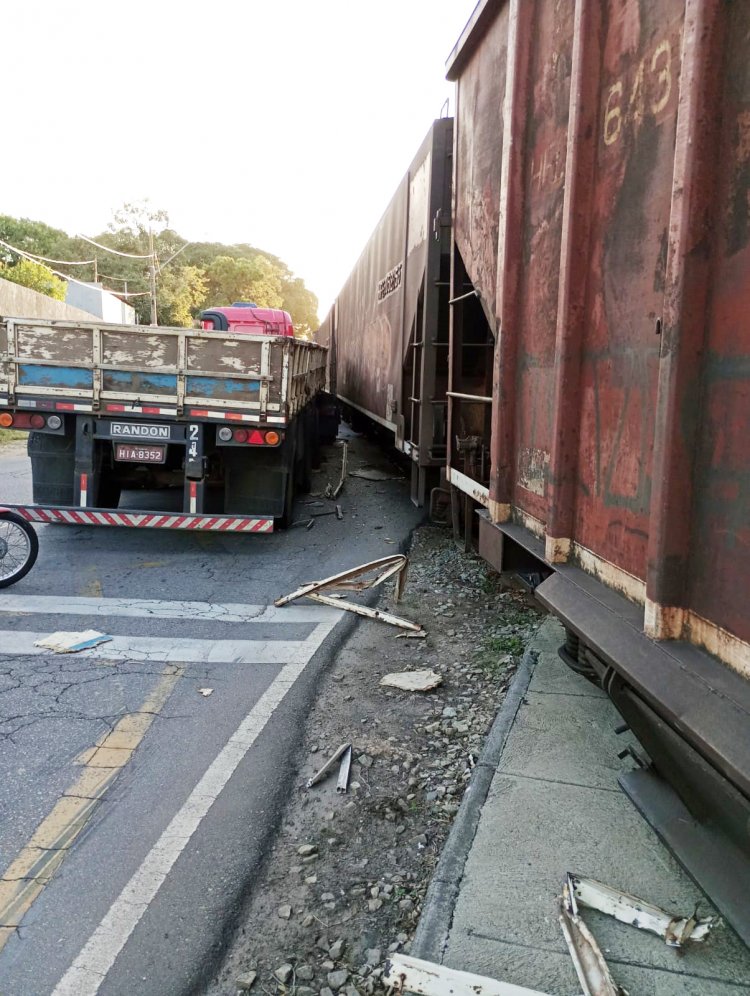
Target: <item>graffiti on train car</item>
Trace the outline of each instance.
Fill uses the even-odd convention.
[[[387,273],[383,278],[378,281],[377,288],[377,297],[378,303],[382,301],[401,287],[403,270],[403,262],[400,262]]]

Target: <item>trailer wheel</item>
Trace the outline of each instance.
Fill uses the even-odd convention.
[[[29,434],[27,451],[31,461],[32,475],[32,491],[34,503],[48,505],[72,505],[74,501],[75,449],[75,437],[72,424],[66,427],[65,435],[56,435],[34,432]]]

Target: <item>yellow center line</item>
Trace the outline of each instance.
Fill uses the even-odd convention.
[[[85,767],[80,776],[67,790],[37,827],[31,837],[5,871],[0,881],[0,952],[15,931],[38,896],[51,879],[98,806],[107,790],[133,755],[157,715],[161,711],[185,669],[175,665],[166,665],[156,685],[136,712],[124,715],[112,729],[76,760]]]

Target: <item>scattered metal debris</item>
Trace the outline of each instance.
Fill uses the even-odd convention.
[[[378,482],[392,480],[404,480],[404,476],[399,474],[395,474],[391,472],[381,470],[378,468],[365,466],[356,470],[349,472],[349,476],[366,480]]]
[[[305,527],[306,531],[310,530],[314,527],[315,523],[315,519],[314,518],[310,518],[309,522],[307,523]]]
[[[393,954],[386,960],[383,977],[383,982],[397,993],[409,992],[425,996],[546,996],[546,994],[520,986],[467,972],[455,970],[442,965],[399,954]]]
[[[576,901],[582,905],[609,915],[620,921],[654,933],[662,937],[668,946],[679,948],[689,941],[702,942],[720,921],[719,917],[697,918],[697,911],[689,916],[671,914],[658,907],[630,894],[617,890],[592,879],[568,874],[568,886],[573,889]]]
[[[343,755],[348,752],[351,757],[351,743],[343,743],[317,772],[305,783],[308,789],[312,787],[325,777],[331,770]]]
[[[215,689],[212,688],[199,688],[198,691],[203,697],[207,697],[211,695]]]
[[[374,620],[382,621],[397,627],[416,631],[422,628],[418,625],[401,617],[356,603],[350,602],[344,599],[315,594],[306,596],[320,603],[349,611]]]
[[[416,632],[409,632],[401,633],[397,634],[395,638],[398,639],[406,638],[407,639],[425,639],[427,635],[426,631],[422,630]]]
[[[342,756],[340,765],[336,791],[339,794],[347,794],[350,771],[352,755],[352,748],[350,745]]]
[[[560,908],[559,922],[579,980],[583,987],[585,996],[628,996],[627,991],[620,987],[612,977],[605,958],[595,939],[579,914],[572,877],[568,875],[563,890]]]
[[[35,642],[36,647],[53,650],[57,653],[74,653],[97,646],[103,643],[111,641],[113,637],[92,629],[78,632],[58,631],[43,639]]]
[[[396,688],[407,691],[429,691],[442,683],[442,677],[432,669],[422,669],[411,671],[389,673],[381,679],[380,685]]]
[[[345,440],[343,443],[341,476],[338,484],[334,490],[332,496],[334,499],[338,497],[342,490],[345,482],[347,472],[348,450],[348,444]]]
[[[324,497],[334,499],[338,497],[342,490],[344,485],[347,473],[348,451],[348,444],[345,439],[342,444],[342,465],[339,483],[333,488],[329,481],[324,492]]]
[[[343,520],[343,512],[341,506],[342,505],[336,504],[335,509],[336,518],[339,520]]]
[[[405,555],[398,554],[379,559],[322,580],[304,585],[293,592],[276,600],[274,604],[280,607],[303,596],[324,604],[331,605],[373,619],[380,620],[401,628],[417,632],[422,631],[422,626],[389,613],[363,605],[347,601],[339,596],[322,594],[342,589],[360,592],[376,587],[392,576],[396,575],[394,600],[399,601],[403,593],[408,569],[408,561]],[[375,577],[369,579],[355,580],[371,573],[376,573]]]

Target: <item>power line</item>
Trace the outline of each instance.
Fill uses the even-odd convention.
[[[34,259],[48,263],[63,265],[78,266],[82,266],[96,264],[96,259],[82,261],[62,260],[52,259],[33,253],[28,252],[28,255],[32,256]]]
[[[30,261],[36,263],[37,261],[32,254],[17,248],[0,239],[0,246],[4,247],[17,255]],[[52,273],[63,280],[81,285],[87,287],[92,287],[91,283],[79,280],[61,272],[51,267],[45,267]],[[111,292],[121,296],[138,296],[147,295],[151,292],[134,292],[126,295],[119,292]]]
[[[150,253],[146,255],[139,255],[122,252],[101,244],[83,235],[79,234],[76,237],[84,240],[102,250],[122,257],[136,259],[151,259],[156,253]]]

